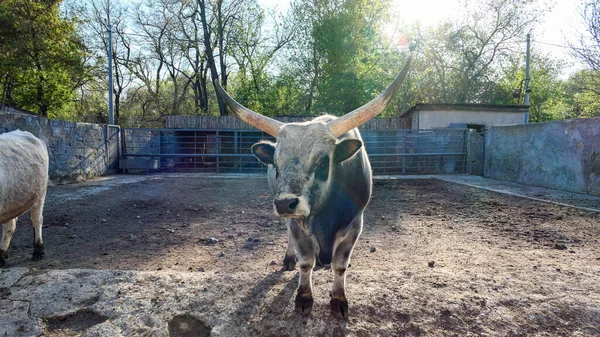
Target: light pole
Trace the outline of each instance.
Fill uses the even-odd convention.
[[[527,108],[525,116],[525,124],[529,123],[529,111],[530,81],[530,35],[528,32],[527,36],[526,63],[526,68],[525,89],[525,93],[524,104]]]
[[[108,91],[109,113],[109,124],[114,126],[115,122],[114,118],[113,101],[113,85],[112,62],[112,27],[110,21],[110,0],[107,0],[107,8],[108,26],[107,24],[108,32]]]

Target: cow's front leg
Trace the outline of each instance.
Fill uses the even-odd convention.
[[[300,269],[300,273],[299,284],[295,301],[295,308],[297,312],[305,316],[309,315],[312,309],[313,304],[312,289],[312,271],[315,265],[315,249],[312,241],[299,226],[295,220],[289,222],[290,236],[296,248],[298,257],[298,261]]]
[[[286,224],[288,236],[288,243],[286,253],[283,262],[283,270],[289,271],[293,271],[296,266],[296,260],[295,247],[291,232],[290,225],[293,220],[291,219],[287,219]]]
[[[362,230],[363,217],[361,213],[354,219],[349,227],[349,231],[339,233],[335,243],[332,265],[334,276],[332,291],[332,297],[330,301],[330,307],[333,315],[340,319],[347,319],[349,315],[348,302],[345,295],[345,283],[346,271],[349,265],[352,251],[357,240]]]

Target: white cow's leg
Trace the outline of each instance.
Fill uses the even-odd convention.
[[[8,221],[2,224],[2,238],[0,244],[0,267],[4,266],[6,259],[8,256],[8,250],[10,242],[16,228],[16,222],[17,218]]]
[[[312,309],[313,304],[312,289],[312,271],[315,265],[316,258],[314,246],[312,240],[306,236],[304,232],[295,221],[291,221],[289,227],[292,239],[296,248],[298,257],[298,261],[300,272],[299,284],[295,301],[295,308],[297,312],[305,316],[309,315]]]
[[[332,297],[330,301],[330,307],[333,315],[341,319],[347,319],[349,313],[348,306],[348,302],[345,295],[345,285],[346,271],[349,265],[352,251],[357,240],[362,230],[363,217],[361,212],[352,222],[349,231],[345,233],[339,233],[335,243],[332,264],[332,269],[334,273],[332,292]]]
[[[32,260],[41,260],[44,256],[44,248],[42,236],[43,215],[43,211],[45,196],[45,193],[37,204],[31,207],[30,212],[30,216],[34,229],[34,249],[32,257]]]
[[[290,228],[290,224],[294,221],[288,218],[286,222],[288,237],[288,243],[286,253],[283,262],[283,270],[290,271],[294,270],[296,266],[296,258],[294,242],[292,236]]]

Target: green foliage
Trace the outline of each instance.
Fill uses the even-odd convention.
[[[0,2],[0,33],[2,37],[0,45],[0,73],[11,82],[11,89],[7,94],[6,103],[53,118],[66,118],[65,114],[72,100],[73,92],[84,73],[82,58],[85,48],[75,32],[76,21],[61,18],[59,11],[60,1],[7,0]]]
[[[560,118],[557,113],[557,109],[562,109],[565,95],[562,88],[562,82],[559,77],[565,65],[564,62],[560,61],[539,53],[534,49],[532,52],[530,66],[530,122],[540,122]],[[509,104],[520,105],[524,104],[525,88],[525,57],[521,55],[509,57],[505,68],[503,69],[502,76],[494,87],[490,100],[491,104]]]
[[[454,103],[458,104],[481,103],[489,103],[502,74],[502,68],[509,66],[514,55],[523,55],[525,50],[524,38],[539,14],[538,1],[498,0],[485,0],[476,2],[465,2],[464,17],[441,23],[435,27],[423,28],[419,26],[414,27],[419,43],[418,49],[422,64],[421,77],[418,96],[421,103]]]
[[[572,75],[564,86],[566,92],[568,96],[567,103],[569,109],[566,109],[565,118],[600,116],[600,6],[600,1],[595,0],[585,2],[583,16],[586,26],[585,32],[582,32],[577,43],[571,43],[572,54],[588,67]]]
[[[314,109],[338,115],[346,113],[358,107],[371,99],[373,85],[370,75],[374,73],[366,71],[372,67],[379,51],[382,47],[376,33],[381,30],[385,17],[386,1],[340,0],[336,1],[314,1],[313,7],[307,19],[313,18],[311,35],[314,45],[314,50],[320,61],[320,79],[317,86],[318,94]]]
[[[596,70],[582,70],[572,75],[563,85],[565,96],[564,104],[568,106],[559,117],[564,118],[596,117],[600,116],[600,77]]]
[[[290,12],[278,15],[265,10],[254,0],[204,0],[208,29],[208,38],[204,34],[199,12],[199,0],[138,0],[135,6],[112,6],[115,91],[115,108],[122,126],[161,126],[165,115],[220,114],[211,81],[214,73],[239,103],[268,116],[315,116],[325,112],[340,116],[370,101],[395,78],[409,53],[383,34],[385,27],[393,20],[388,13],[391,0],[292,0]],[[380,116],[397,117],[412,105],[422,103],[524,104],[525,36],[544,9],[544,0],[464,0],[464,15],[430,27],[397,25],[395,38],[416,42],[411,69],[399,94]],[[11,88],[2,99],[8,104],[54,118],[106,123],[106,45],[105,2],[94,0],[82,3],[71,0],[73,8],[88,8],[76,11],[84,24],[60,15],[61,1],[4,0],[0,4],[0,84]],[[553,119],[598,116],[600,109],[600,72],[594,68],[597,45],[586,45],[579,57],[590,66],[565,80],[559,79],[565,64],[534,49],[531,61],[530,121],[535,122]],[[585,11],[591,25],[587,33],[594,34],[597,21],[588,4]],[[209,64],[207,44],[217,64]]]
[[[305,115],[312,116],[320,114],[325,111],[329,113],[339,115],[350,111],[365,103],[381,91],[396,74],[381,78],[382,74],[387,73],[381,66],[384,62],[383,54],[385,46],[381,38],[381,31],[386,21],[389,1],[337,0],[333,1],[317,1],[305,0],[292,3],[293,13],[291,19],[296,25],[298,31],[288,49],[283,52],[278,64],[281,70],[275,80],[278,98],[287,97],[294,100],[286,104],[278,104],[276,112],[283,107],[287,111],[286,115]],[[284,90],[282,86],[290,86]]]

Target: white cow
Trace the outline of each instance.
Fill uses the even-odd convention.
[[[49,160],[46,144],[28,132],[17,130],[0,135],[0,223],[3,229],[0,245],[0,268],[4,265],[7,257],[9,244],[16,227],[16,221],[18,216],[29,210],[34,229],[34,243],[33,260],[41,260],[44,255],[44,250],[42,237],[43,209],[47,189]]]

